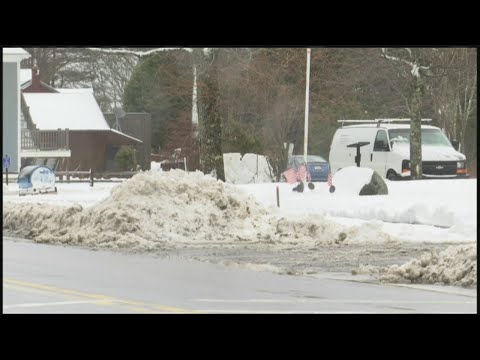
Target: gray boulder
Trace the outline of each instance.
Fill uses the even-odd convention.
[[[365,185],[364,185],[359,194],[360,195],[388,195],[388,188],[385,182],[381,176],[375,171],[373,171],[372,177],[369,183]]]

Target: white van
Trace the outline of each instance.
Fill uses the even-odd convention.
[[[410,177],[410,124],[393,123],[402,121],[404,122],[408,119],[378,119],[376,120],[340,120],[342,127],[338,129],[334,135],[330,150],[329,159],[332,175],[343,167],[356,165],[356,157],[357,151],[356,147],[348,147],[346,146],[360,142],[370,142],[360,148],[360,166],[374,169],[383,177],[392,180]],[[465,155],[455,150],[451,143],[439,127],[421,125],[422,137],[422,156],[423,178],[455,178],[468,177],[466,166],[466,159]],[[350,122],[359,123],[354,125],[344,126],[342,124]]]

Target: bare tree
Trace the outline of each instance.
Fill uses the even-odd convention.
[[[441,126],[446,132],[450,138],[459,140],[460,147],[460,151],[465,151],[465,143],[467,122],[473,118],[476,101],[477,79],[477,62],[476,49],[464,48],[447,48],[445,49],[435,49],[432,53],[432,59],[436,65],[436,74],[431,78],[430,91],[433,101],[436,115],[439,117]]]
[[[200,164],[205,173],[209,173],[215,170],[217,179],[225,181],[222,145],[222,121],[219,110],[219,102],[218,65],[218,58],[220,49],[194,49],[194,61],[197,72],[197,90],[200,142]]]
[[[411,119],[410,126],[410,163],[411,175],[413,179],[421,179],[423,174],[422,169],[421,128],[422,108],[425,92],[425,86],[424,73],[431,67],[426,58],[424,49],[415,48],[395,49],[396,56],[390,55],[392,51],[387,51],[387,48],[382,48],[382,53],[385,59],[393,62],[402,69],[404,76],[408,78],[409,89],[409,93],[406,97],[408,107]]]
[[[285,169],[287,162],[287,152],[283,144],[294,142],[304,134],[299,132],[303,128],[300,122],[303,118],[304,86],[305,66],[300,64],[305,61],[305,49],[222,49],[221,60],[219,66],[219,80],[221,91],[220,107],[226,126],[229,131],[224,135],[230,150],[243,153],[248,152],[261,153],[267,157],[273,169],[274,176],[279,179],[280,175]]]
[[[75,50],[71,50],[67,48],[24,48],[32,57],[24,61],[22,65],[23,66],[31,67],[36,64],[40,71],[40,79],[52,87],[59,86],[61,81],[59,75],[67,66],[75,62],[78,62],[81,57],[80,51]],[[88,77],[88,74],[83,74],[84,77]]]
[[[112,111],[113,107],[122,105],[123,92],[126,84],[138,60],[138,56],[134,54],[114,54],[89,51],[83,48],[25,48],[33,56],[24,62],[23,66],[32,67],[34,63],[39,67],[41,80],[51,86],[60,88],[67,87],[79,88],[84,87],[89,87],[93,88],[95,96],[103,111]]]
[[[222,147],[222,123],[218,109],[218,100],[219,96],[217,67],[218,55],[219,49],[195,49],[195,51],[189,48],[157,48],[146,50],[118,49],[88,48],[91,50],[108,53],[125,54],[133,54],[140,57],[147,56],[157,52],[175,50],[181,49],[193,53],[192,69],[191,74],[193,75],[193,68],[197,68],[197,92],[200,133],[201,140],[200,141],[200,160],[203,171],[209,173],[214,169],[217,178],[225,182]]]

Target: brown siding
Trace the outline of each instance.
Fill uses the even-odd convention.
[[[138,143],[123,136],[114,133],[109,130],[107,131],[76,131],[70,130],[69,135],[69,147],[71,151],[71,156],[69,160],[68,170],[87,171],[92,168],[96,171],[106,171],[106,149],[108,144],[115,145],[135,145]],[[59,166],[63,172],[66,170],[66,162]]]

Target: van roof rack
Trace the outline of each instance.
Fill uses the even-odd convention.
[[[385,118],[379,118],[381,119],[367,120],[338,120],[336,121],[342,123],[342,128],[345,122],[346,123],[368,123],[372,124],[376,123],[378,128],[379,127],[381,123],[402,122],[411,122],[411,118],[396,118],[398,119],[393,118],[389,119]],[[432,119],[421,119],[422,122],[428,122],[432,121]]]

